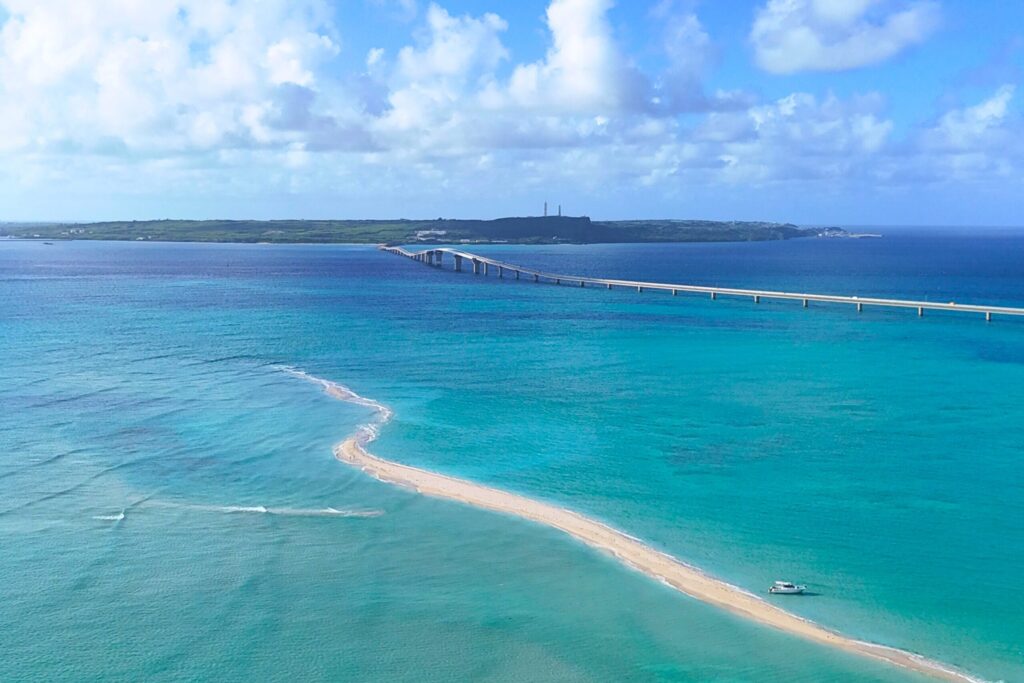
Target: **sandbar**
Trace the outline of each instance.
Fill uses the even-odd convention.
[[[856,655],[880,661],[943,681],[981,683],[980,679],[945,664],[908,651],[848,637],[778,607],[743,589],[716,578],[613,527],[563,507],[493,487],[380,458],[369,452],[366,446],[378,436],[380,427],[392,418],[393,412],[383,404],[359,395],[342,385],[290,368],[282,368],[293,375],[318,384],[332,397],[371,408],[378,414],[375,423],[360,426],[355,433],[334,448],[336,458],[384,482],[412,489],[424,495],[445,499],[539,523],[561,531],[593,548],[609,553],[624,564],[692,598],[713,605],[754,622]]]

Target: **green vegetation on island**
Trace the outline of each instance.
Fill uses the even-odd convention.
[[[782,240],[816,235],[817,230],[800,228],[795,225],[754,221],[658,220],[593,221],[588,217],[549,216],[545,217],[514,217],[491,220],[446,219],[420,220],[170,220],[98,222],[94,223],[0,223],[0,237],[48,239],[270,243],[385,243],[392,244],[509,243],[532,244],[576,243],[699,242]]]

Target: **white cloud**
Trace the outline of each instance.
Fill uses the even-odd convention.
[[[271,130],[281,85],[314,86],[318,68],[337,54],[339,48],[324,18],[328,12],[319,0],[292,2],[285,0],[156,0],[149,2],[94,0],[90,2],[7,0],[2,3],[10,14],[0,30],[0,125],[7,133],[2,144],[7,148],[45,150],[54,146],[96,150],[98,140],[117,139],[128,149],[143,153],[173,153],[215,145],[264,144],[279,139],[286,145],[287,133]]]
[[[1000,178],[1018,179],[1024,176],[1024,123],[1011,109],[1016,88],[1011,83],[1000,87],[990,96],[977,104],[947,111],[933,124],[922,128],[909,149],[886,166],[886,174],[896,182],[945,184],[986,182]]]
[[[661,27],[662,46],[668,65],[667,69],[656,78],[652,99],[657,108],[667,113],[725,110],[742,108],[751,104],[751,97],[743,92],[719,91],[709,95],[705,92],[704,81],[713,64],[717,61],[718,50],[696,14],[690,10],[690,4],[676,0],[663,0],[651,11],[651,16]]]
[[[400,51],[398,57],[398,76],[405,81],[413,82],[437,78],[465,79],[475,73],[492,71],[508,54],[500,39],[500,34],[507,29],[507,23],[496,14],[488,13],[478,18],[468,16],[454,17],[441,7],[433,3],[427,11],[427,27],[429,38],[419,47],[407,46]]]
[[[781,74],[812,70],[833,71],[857,68],[882,62],[925,40],[938,26],[940,13],[936,2],[926,1],[909,3],[884,0],[769,0],[756,14],[750,37],[758,65],[769,72]]]
[[[417,45],[401,48],[390,82],[391,91],[389,98],[390,108],[376,124],[378,131],[384,135],[403,131],[420,130],[428,134],[458,115],[464,108],[472,106],[472,93],[490,81],[495,67],[509,55],[499,36],[508,25],[494,13],[477,18],[467,15],[456,18],[438,5],[431,5],[427,12],[426,32]]]
[[[340,49],[328,36],[307,32],[305,35],[282,39],[269,46],[266,51],[265,62],[269,82],[276,85],[288,83],[304,86],[313,86],[315,78],[311,66],[326,58],[336,55]]]
[[[668,197],[698,190],[771,188],[786,182],[806,190],[855,184],[929,182],[1023,176],[1024,150],[1012,83],[975,103],[940,114],[931,124],[896,138],[883,96],[873,93],[849,97],[798,92],[766,103],[742,92],[716,92],[706,86],[720,50],[687,0],[663,0],[649,16],[654,33],[643,49],[646,59],[664,66],[642,71],[615,36],[611,0],[552,0],[545,17],[550,43],[540,60],[517,60],[504,41],[509,33],[544,26],[511,26],[498,14],[453,14],[437,4],[424,8],[405,46],[344,54],[344,22],[318,0],[95,0],[0,0],[11,16],[0,27],[0,195],[6,202],[24,187],[147,188],[162,202],[165,191],[205,197],[309,193],[356,198],[420,195],[478,197],[495,192],[533,193],[566,186],[600,201],[609,192],[658,192]],[[813,24],[818,64],[849,64],[855,43],[890,25],[901,12],[933,11],[879,0],[786,0],[769,3],[762,13],[789,8]]]
[[[990,148],[1007,134],[1006,126],[1010,105],[1015,93],[1015,85],[1007,84],[1000,87],[991,97],[976,105],[950,111],[943,115],[935,126],[925,132],[925,141],[927,146],[934,149],[975,151]]]
[[[724,151],[732,160],[728,168],[728,175],[734,180],[774,181],[790,179],[835,178],[851,179],[869,167],[872,159],[885,146],[893,127],[893,123],[880,115],[884,103],[878,95],[862,96],[843,101],[832,95],[820,99],[808,93],[795,93],[772,103],[753,107],[746,113],[751,126],[734,141],[725,142]]]
[[[373,4],[383,8],[386,8],[392,17],[400,21],[409,22],[416,18],[419,9],[417,0],[369,0]]]
[[[365,60],[366,66],[368,70],[372,69],[381,64],[385,56],[385,52],[383,48],[371,48],[368,52]]]
[[[606,15],[612,4],[612,0],[553,0],[547,10],[546,17],[553,43],[542,61],[518,66],[512,74],[507,91],[508,96],[515,105],[536,108],[550,108],[565,111],[605,111],[643,107],[643,77],[624,57],[615,41]]]

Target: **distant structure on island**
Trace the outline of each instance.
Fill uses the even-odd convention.
[[[546,200],[544,203],[543,217],[548,218],[548,203]],[[562,217],[562,208],[561,204],[558,204],[557,211],[557,217]]]

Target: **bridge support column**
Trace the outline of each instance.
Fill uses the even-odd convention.
[[[678,292],[677,290],[673,289],[672,292],[672,296],[677,296]]]
[[[473,259],[473,272],[476,276],[480,274],[480,263],[477,259]]]
[[[610,290],[612,289],[612,285],[611,283],[607,283],[607,289]]]
[[[802,301],[803,308],[808,308],[808,299],[804,298]]]
[[[991,311],[986,311],[985,316],[986,322],[990,322],[992,318],[992,314]]]
[[[520,271],[516,270],[515,273],[516,280],[519,280],[521,275]]]
[[[504,268],[500,266],[498,268],[498,276],[499,278],[503,278],[503,276]]]
[[[439,267],[443,267],[443,256],[444,252],[439,250],[435,251],[436,261],[436,265]]]
[[[555,282],[556,285],[560,285],[560,279],[556,279]]]
[[[923,317],[923,313],[924,311],[923,307],[918,307],[917,311],[919,317]]]
[[[754,295],[754,302],[755,304],[759,304],[760,302],[760,295]]]
[[[714,301],[717,297],[717,293],[712,291],[710,294],[710,298]]]
[[[484,274],[485,276],[489,274],[489,263],[485,262],[483,263],[484,269]]]
[[[462,261],[463,257],[458,254],[454,255],[455,263],[455,272],[462,272]]]
[[[863,310],[863,305],[862,303],[858,303],[857,305],[857,309],[858,313],[862,312]]]
[[[533,281],[536,283],[540,282],[539,281],[539,276],[536,274],[534,274],[533,277]]]
[[[643,290],[642,286],[638,285],[637,288],[637,292],[642,294]]]
[[[580,282],[580,286],[582,289],[585,285],[585,283],[582,279]]]

